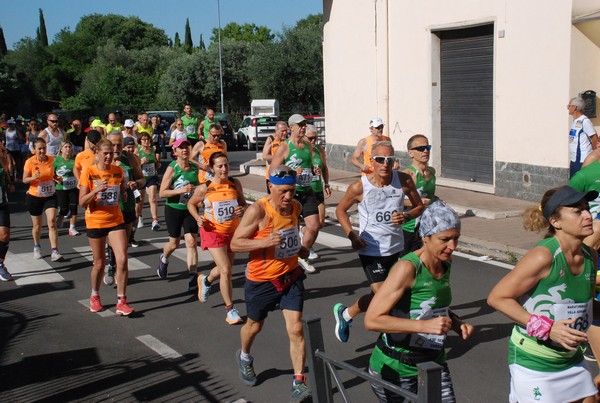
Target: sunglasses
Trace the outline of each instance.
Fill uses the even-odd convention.
[[[381,125],[376,127],[371,127],[374,129],[379,130],[383,130],[384,126],[385,125]]]
[[[281,171],[277,173],[272,173],[271,175],[278,178],[290,177],[294,177],[294,179],[297,175],[296,171]]]
[[[309,141],[315,141],[317,140],[317,136],[306,136],[306,139]]]
[[[411,148],[410,150],[415,150],[420,152],[429,151],[430,151],[432,147],[431,145],[428,145],[424,146],[419,146]]]
[[[47,120],[52,123],[56,123],[59,121],[57,120]]]
[[[392,164],[396,161],[396,157],[392,156],[386,156],[388,157],[382,156],[375,156],[371,158],[379,164]]]

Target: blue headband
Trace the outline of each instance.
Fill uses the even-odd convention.
[[[281,178],[281,177],[270,175],[269,180],[272,184],[277,185],[295,185],[296,183],[296,177],[291,175],[287,175]]]

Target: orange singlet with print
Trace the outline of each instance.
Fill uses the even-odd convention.
[[[207,190],[204,201],[204,216],[207,220],[204,227],[206,231],[216,232],[223,234],[232,234],[238,226],[240,221],[239,217],[235,213],[235,208],[238,207],[238,192],[232,179],[228,177],[228,180],[220,184],[217,184],[211,181],[207,182]]]
[[[202,158],[204,163],[208,165],[210,160],[211,155],[217,152],[221,152],[226,153],[224,144],[220,141],[217,143],[212,144],[210,143],[205,143],[203,150],[200,155]],[[210,175],[205,170],[200,170],[199,179],[200,183],[205,183],[213,178],[212,172]]]
[[[95,156],[95,154],[91,149],[87,149],[75,155],[75,161],[74,166],[81,174],[83,170],[83,168],[84,168],[91,165]]]
[[[271,144],[271,155],[274,155],[277,149],[281,143],[281,141],[277,140],[273,140]],[[268,161],[266,164],[266,179],[269,180],[270,172],[270,164]]]
[[[368,165],[370,167],[368,172],[362,172],[362,176],[373,172],[371,158],[372,146],[378,141],[390,141],[390,138],[386,136],[382,136],[381,140],[374,141],[370,135],[365,138],[367,145],[366,149],[363,153],[363,163],[364,165]]]
[[[124,179],[124,172],[122,168],[111,164],[108,170],[100,170],[96,164],[85,167],[80,177],[80,187],[87,187],[90,191],[94,189],[98,181],[107,181],[108,187],[105,191],[97,193],[96,197],[87,207],[85,213],[86,226],[88,229],[111,228],[123,223],[124,221],[119,203],[122,183]]]
[[[54,177],[55,173],[53,167],[54,157],[48,156],[46,162],[39,162],[36,156],[32,156],[25,162],[24,171],[30,172],[30,176],[34,175],[36,171],[40,171],[40,177],[35,181],[31,182],[27,193],[36,197],[52,197],[55,193],[55,184]]]
[[[261,198],[255,203],[261,203],[269,220],[267,226],[253,235],[252,239],[262,239],[266,238],[274,231],[278,231],[281,237],[281,242],[279,245],[250,252],[247,267],[246,276],[250,281],[263,282],[273,280],[297,268],[298,266],[298,255],[301,245],[298,228],[300,211],[301,213],[301,208],[298,202],[294,201],[292,205],[292,213],[288,216],[281,215],[273,208],[267,198]]]

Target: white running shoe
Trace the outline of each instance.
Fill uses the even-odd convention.
[[[311,248],[310,251],[310,253],[308,257],[308,260],[315,260],[319,258],[319,255],[315,252],[313,248]]]
[[[158,221],[157,220],[153,220],[151,228],[154,231],[159,231],[161,227]]]
[[[311,274],[316,272],[316,268],[305,260],[301,258],[298,258],[298,263],[303,270],[308,273],[312,273]]]
[[[78,231],[74,228],[70,228],[68,232],[69,236],[76,236],[80,235],[80,232]]]
[[[34,259],[42,259],[42,257],[41,248],[34,247],[33,256]]]
[[[143,223],[143,218],[140,216],[138,220],[137,227],[139,229],[143,228],[144,224]]]
[[[51,254],[51,261],[62,261],[63,259],[63,257],[58,251],[54,250]]]

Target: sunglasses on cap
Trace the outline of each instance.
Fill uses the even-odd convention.
[[[432,147],[431,145],[430,145],[419,146],[411,148],[410,150],[415,150],[420,152],[424,152],[425,150],[430,151]]]
[[[279,178],[290,177],[294,177],[294,179],[297,175],[296,171],[281,171],[276,173],[272,173],[269,175]]]
[[[373,160],[380,164],[392,164],[396,161],[396,157],[392,156],[376,156],[372,157]]]

